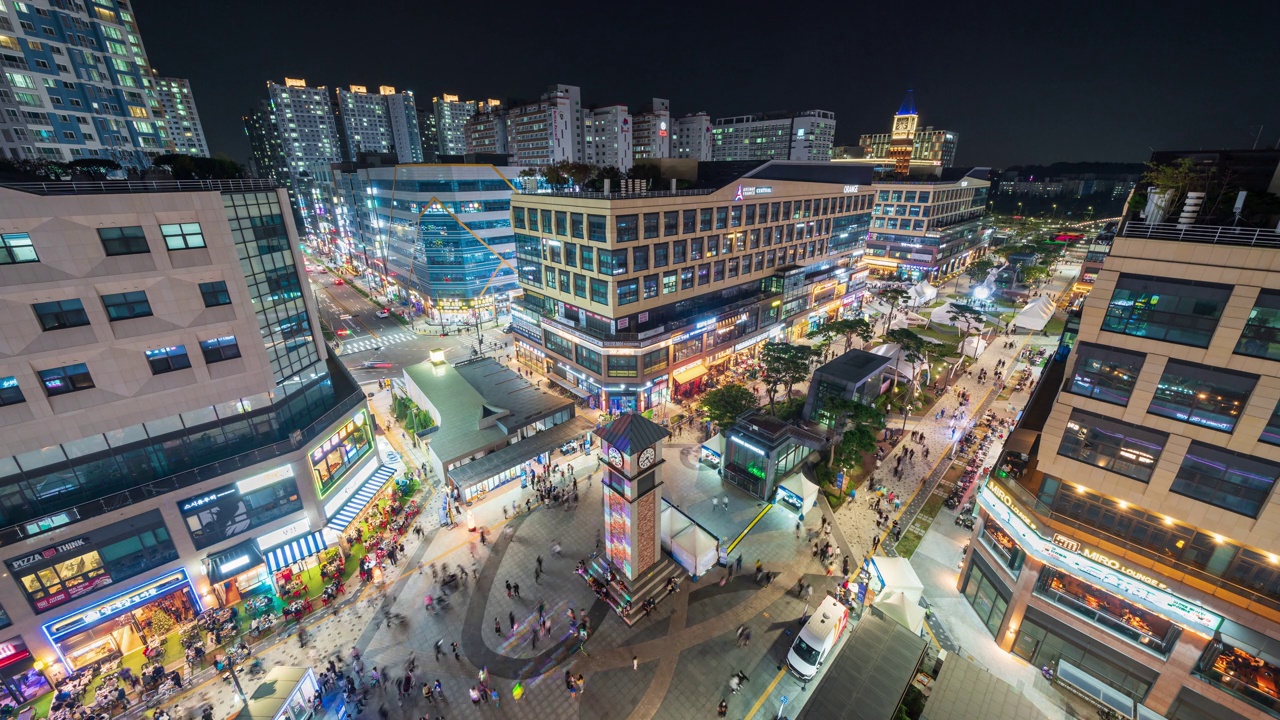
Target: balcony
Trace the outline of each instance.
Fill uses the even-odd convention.
[[[1273,229],[1199,225],[1186,225],[1175,223],[1150,223],[1129,221],[1118,232],[1116,237],[1143,238],[1205,244],[1273,248],[1280,247],[1280,234]]]

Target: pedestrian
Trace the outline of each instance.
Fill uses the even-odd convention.
[[[742,557],[743,556],[739,555],[736,560],[736,571],[740,573],[742,569]]]
[[[538,571],[542,571],[543,565],[543,559],[541,555],[536,556],[536,563]]]
[[[633,656],[633,671],[638,670],[638,656]]]
[[[713,513],[718,507],[719,499],[715,497],[711,499],[713,507]]]
[[[434,645],[435,657],[436,660],[439,661],[440,657],[443,653],[443,639],[438,639]]]
[[[726,717],[728,708],[727,700],[722,698],[718,706],[717,715],[719,717]]]
[[[461,658],[460,657],[459,644],[455,641],[451,643],[451,648],[455,657],[456,661],[460,662]]]
[[[512,631],[514,631],[516,623],[515,622],[515,616],[513,611],[509,611],[509,620],[511,627]]]
[[[540,579],[542,572],[540,567],[535,568],[535,584],[540,584]]]
[[[494,624],[495,634],[500,637],[501,635],[500,622],[496,616],[494,619]]]
[[[516,598],[520,598],[520,592],[518,583],[512,583],[512,589]]]
[[[798,520],[795,526],[795,536],[798,540],[801,536],[802,522]]]
[[[728,500],[727,495],[723,495],[721,499],[722,506],[724,511],[728,512]]]

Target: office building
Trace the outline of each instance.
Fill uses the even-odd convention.
[[[155,95],[164,111],[164,123],[173,152],[192,156],[209,157],[209,150],[188,80],[179,78],[169,78],[157,77],[152,80]]]
[[[700,164],[688,190],[651,192],[644,196],[566,192],[515,193],[511,199],[521,297],[512,311],[517,358],[594,404],[614,411],[645,410],[667,398],[699,388],[708,369],[738,352],[750,352],[767,339],[797,338],[827,321],[857,309],[866,277],[862,256],[873,196],[870,171],[864,168],[775,161]]]
[[[469,119],[464,128],[466,153],[471,154],[504,154],[508,153],[507,120],[505,112],[500,106],[476,113]]]
[[[16,655],[4,668],[5,687],[21,704],[49,691],[50,679],[176,640],[149,621],[162,611],[179,619],[273,585],[278,567],[314,565],[316,552],[337,542],[367,503],[394,469],[380,466],[364,392],[328,352],[315,321],[316,305],[300,269],[299,241],[283,191],[262,180],[176,181],[159,192],[154,184],[121,181],[104,194],[69,183],[50,196],[0,187],[0,214],[8,223],[0,252],[0,303],[5,308],[0,365],[0,423],[4,428],[0,538],[5,574],[0,579],[0,638]]]
[[[633,118],[633,132],[632,145],[635,159],[659,159],[671,157],[672,139],[670,104],[667,99],[653,98],[650,106]]]
[[[336,92],[336,109],[345,157],[348,161],[355,161],[360,153],[394,153],[401,163],[422,162],[422,143],[417,124],[417,110],[412,92],[395,93],[395,87],[381,86],[376,94],[368,92],[365,86],[352,85],[346,90],[339,88]]]
[[[760,160],[829,161],[834,143],[835,114],[821,109],[794,113],[767,113],[716,119],[711,128],[712,138],[711,159],[716,161],[747,160]]]
[[[585,150],[585,162],[593,165],[614,167],[625,173],[631,168],[634,160],[631,127],[631,117],[625,105],[615,105],[600,108],[588,109],[583,114],[583,138]]]
[[[475,164],[384,166],[347,163],[336,167],[331,194],[338,199],[336,214],[339,227],[336,251],[341,260],[395,297],[405,297],[433,322],[467,323],[490,320],[507,311],[513,293],[518,293],[510,212],[513,183],[522,168]]]
[[[141,169],[150,165],[150,159],[169,152],[171,145],[156,90],[154,72],[148,60],[132,10],[123,2],[107,0],[91,5],[65,2],[49,3],[14,2],[0,4],[0,56],[5,66],[0,104],[21,114],[16,122],[11,114],[6,120],[1,146],[14,159],[43,159],[61,162],[94,157],[110,158],[127,167]]]
[[[926,280],[932,281],[960,270],[983,253],[991,231],[984,223],[989,182],[988,168],[947,168],[938,175],[914,176],[876,182],[876,201],[872,213],[871,231],[867,239],[866,260],[873,274],[913,281]]]
[[[444,94],[433,99],[437,145],[437,155],[462,155],[466,153],[465,128],[468,120],[479,111],[496,109],[502,105],[500,101],[491,99],[486,102],[473,100],[469,101],[461,101],[457,95]]]
[[[583,110],[580,87],[554,84],[538,101],[515,104],[507,110],[508,152],[513,155],[513,163],[522,166],[538,166],[564,161],[582,162],[585,158]]]
[[[954,165],[956,148],[958,143],[958,133],[946,130],[936,130],[931,126],[918,129],[919,114],[915,104],[913,91],[909,90],[900,107],[893,117],[890,133],[862,134],[859,144],[862,149],[861,161],[893,161],[898,174],[907,174],[913,166],[950,167]]]
[[[1149,715],[1182,720],[1280,717],[1280,701],[1274,679],[1280,670],[1280,509],[1274,489],[1280,473],[1280,348],[1273,329],[1280,312],[1280,237],[1273,229],[1129,222],[1121,227],[1082,311],[1077,338],[1046,366],[1035,395],[1005,445],[998,469],[978,492],[981,523],[963,560],[958,584],[999,646],[1036,667],[1068,668],[1101,692],[1143,705]]]
[[[710,117],[705,113],[698,113],[681,117],[675,121],[673,133],[671,158],[692,159],[704,162],[712,160],[713,137]]]

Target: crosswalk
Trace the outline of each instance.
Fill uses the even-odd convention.
[[[399,343],[415,339],[416,336],[407,332],[400,331],[386,334],[376,338],[368,337],[343,342],[341,355],[346,355],[371,350],[376,347]]]

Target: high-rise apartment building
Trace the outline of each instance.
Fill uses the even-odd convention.
[[[583,111],[580,87],[554,84],[538,101],[516,104],[507,110],[508,152],[514,156],[513,163],[522,166],[538,166],[563,161],[584,161],[585,155]]]
[[[712,160],[765,160],[776,159],[800,161],[829,161],[834,143],[835,114],[821,109],[795,113],[765,113],[716,119],[712,126]]]
[[[991,230],[985,222],[990,170],[986,168],[949,168],[938,175],[912,176],[891,180],[877,181],[870,233],[867,239],[866,261],[874,274],[912,281],[926,280],[932,281],[961,269],[984,252]]]
[[[861,136],[859,144],[862,149],[862,156],[857,162],[892,161],[900,174],[907,174],[912,166],[950,167],[954,165],[958,136],[955,131],[935,130],[932,125],[918,129],[919,114],[916,108],[913,91],[909,90],[899,109],[894,115],[889,133],[865,134]]]
[[[671,157],[707,161],[711,161],[714,139],[710,116],[705,113],[695,113],[675,120],[671,148]]]
[[[583,140],[585,148],[585,161],[594,165],[615,167],[625,173],[631,168],[634,160],[631,118],[626,105],[615,105],[585,110],[583,114]]]
[[[259,101],[259,106],[242,117],[250,147],[249,168],[254,177],[270,180],[278,186],[286,186],[289,170],[271,102],[265,99]]]
[[[421,138],[418,133],[416,108],[412,92],[395,93],[395,87],[381,86],[376,94],[368,92],[365,86],[352,85],[347,89],[336,90],[336,109],[345,157],[349,161],[354,161],[361,152],[372,153],[395,154],[401,163],[422,162]]]
[[[177,618],[272,587],[274,571],[292,564],[298,571],[316,564],[315,552],[337,542],[371,495],[395,470],[380,466],[365,394],[322,343],[285,193],[260,180],[178,182],[165,192],[121,181],[106,194],[69,183],[50,196],[0,187],[0,215],[7,223],[0,255],[0,303],[5,309],[5,330],[0,341],[0,425],[4,426],[0,551],[0,626],[7,646],[25,651],[5,670],[7,678],[23,673],[19,704],[51,690],[49,681],[167,640],[159,624],[128,621],[165,608]]]
[[[1080,316],[1078,336],[1047,365],[1030,404],[1008,439],[996,471],[977,493],[982,521],[963,561],[958,585],[1001,647],[1037,667],[1067,668],[1113,698],[1140,703],[1150,716],[1184,720],[1280,718],[1280,652],[1280,506],[1275,495],[1280,464],[1280,346],[1274,329],[1280,316],[1280,236],[1271,230],[1133,222],[1121,226]]]
[[[707,168],[705,183],[677,193],[654,191],[643,196],[570,192],[517,193],[510,199],[521,295],[512,312],[517,358],[599,407],[615,410],[643,410],[700,386],[708,368],[771,338],[797,338],[824,322],[856,310],[867,274],[861,258],[872,205],[871,171],[865,168],[778,161],[740,164],[737,174],[726,175],[723,167]]]
[[[510,298],[517,289],[510,211],[513,183],[521,168],[454,164],[399,166],[366,166],[345,163],[335,175],[333,194],[339,197],[340,255],[351,267],[400,286],[400,291],[436,322],[490,320],[507,311]],[[394,206],[378,201],[394,197]]]
[[[150,159],[173,149],[155,90],[155,74],[148,60],[134,16],[127,3],[105,0],[93,4],[14,2],[0,3],[0,58],[4,65],[4,87],[0,87],[0,104],[22,113],[16,123],[11,116],[0,130],[0,146],[15,159],[45,159],[62,162],[89,157],[105,157],[135,168],[147,167]]]
[[[471,154],[504,154],[508,153],[507,118],[501,106],[475,113],[464,127],[466,142],[466,153]]]
[[[417,111],[419,132],[421,138],[422,162],[431,163],[436,162],[439,154],[436,119],[434,106],[418,107]]]
[[[329,202],[324,191],[330,179],[330,166],[343,160],[343,147],[333,104],[326,87],[308,87],[304,79],[286,78],[284,84],[268,82],[268,96],[287,171],[285,180],[296,215],[302,222],[304,232],[309,236],[325,235],[332,226],[328,213]]]
[[[466,153],[465,127],[468,120],[479,111],[501,107],[501,101],[491,99],[486,103],[482,101],[461,101],[457,95],[444,94],[433,99],[438,155],[462,155]]]
[[[649,107],[644,111],[634,116],[632,145],[635,159],[659,159],[672,157],[672,134],[670,104],[668,100],[654,97]]]
[[[197,109],[193,97],[189,81],[185,79],[157,77],[152,80],[156,97],[164,111],[164,123],[173,151],[179,154],[203,157],[209,157],[209,150]]]

